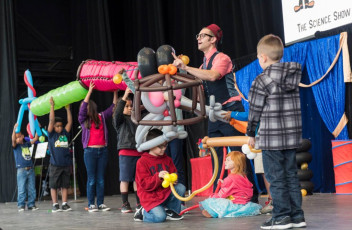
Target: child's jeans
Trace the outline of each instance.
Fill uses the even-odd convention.
[[[84,149],[84,160],[87,172],[87,189],[88,207],[91,205],[95,205],[95,194],[97,197],[97,206],[98,206],[104,203],[104,180],[105,172],[108,160],[108,154],[107,147],[99,148],[92,148],[88,147]]]
[[[147,213],[144,209],[143,216],[143,221],[146,222],[156,223],[163,222],[166,220],[166,213],[165,208],[166,208],[175,212],[179,214],[181,210],[181,201],[174,196],[172,192],[167,199],[161,204],[155,207],[148,212]],[[180,196],[184,196],[186,188],[183,184],[179,183],[174,186],[176,191]]]
[[[18,207],[25,207],[25,203],[28,194],[28,200],[27,207],[33,207],[35,204],[36,195],[35,180],[35,175],[33,167],[31,167],[31,168],[27,170],[26,168],[18,168],[17,171],[17,179],[18,195],[17,199],[18,203]]]
[[[273,201],[273,205],[272,218],[275,220],[280,220],[286,216],[290,216],[292,220],[293,220],[305,217],[303,211],[301,208],[302,203],[302,199],[301,190],[297,174],[296,153],[296,149],[291,149],[287,150],[263,150],[263,164],[266,178],[270,184],[270,191]]]

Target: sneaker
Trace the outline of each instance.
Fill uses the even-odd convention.
[[[100,204],[102,205],[99,205],[98,210],[101,211],[108,211],[111,209],[104,204]]]
[[[64,212],[68,211],[71,211],[72,210],[70,206],[66,203],[65,202],[62,206],[62,211],[66,211]]]
[[[136,213],[140,208],[142,208],[141,204],[137,204],[136,207],[136,211],[135,209]]]
[[[261,229],[288,229],[292,228],[293,224],[292,224],[289,216],[286,216],[280,220],[276,220],[272,219],[272,218],[268,220],[262,224]]]
[[[128,201],[126,202],[122,205],[121,212],[124,213],[131,213],[132,211],[132,209],[129,202]]]
[[[171,210],[166,210],[166,219],[171,220],[181,220],[185,217],[179,215],[175,212]]]
[[[35,205],[31,207],[28,207],[28,210],[31,211],[35,211],[39,209],[39,207],[38,209]]]
[[[297,228],[302,228],[306,227],[306,224],[305,219],[306,218],[302,217],[295,220],[292,220],[291,223],[292,223],[292,227]]]
[[[18,212],[22,212],[26,209],[25,208],[24,206],[20,206],[19,208],[18,206]]]
[[[143,221],[143,213],[144,209],[141,205],[139,209],[136,209],[136,211],[134,215],[134,221]]]
[[[269,200],[265,202],[265,206],[260,210],[261,214],[271,214],[273,209],[272,200],[273,199],[267,199]]]
[[[90,205],[88,208],[88,212],[98,212],[98,208],[94,205]]]
[[[61,210],[59,204],[58,205],[57,203],[53,205],[52,210],[53,213],[58,212],[62,212],[62,208]]]

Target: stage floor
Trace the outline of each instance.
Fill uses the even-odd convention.
[[[216,219],[203,217],[198,209],[193,210],[180,221],[167,221],[163,223],[153,224],[133,221],[133,214],[122,214],[119,209],[121,205],[121,196],[109,196],[105,198],[105,204],[113,209],[108,212],[103,212],[89,213],[83,209],[87,206],[86,197],[79,198],[77,203],[69,199],[69,203],[73,210],[69,212],[51,213],[51,201],[43,201],[36,204],[40,209],[36,211],[26,211],[18,213],[16,203],[0,203],[0,227],[4,230],[27,229],[141,229],[145,230],[168,229],[229,229],[248,230],[259,229],[262,222],[271,217],[268,215],[261,215],[253,217]],[[352,195],[319,194],[303,197],[303,207],[307,224],[307,229],[335,229],[347,230],[352,229]],[[197,197],[187,203],[187,207],[191,206],[204,199],[204,198]],[[129,199],[133,209],[135,205],[134,195],[131,193]],[[263,204],[266,198],[260,198],[260,203]]]

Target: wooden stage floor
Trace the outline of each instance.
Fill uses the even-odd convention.
[[[219,219],[203,217],[198,209],[193,210],[180,221],[167,221],[163,223],[153,224],[133,221],[133,214],[122,214],[119,209],[121,205],[121,196],[109,196],[105,198],[105,204],[113,209],[108,212],[103,212],[89,213],[83,209],[87,206],[86,197],[80,197],[77,203],[70,199],[68,204],[72,207],[73,211],[69,212],[51,213],[51,201],[44,201],[37,203],[38,211],[26,211],[18,213],[16,203],[0,203],[0,227],[2,230],[31,229],[98,229],[138,229],[142,230],[173,229],[226,229],[247,230],[260,229],[259,225],[272,216],[268,215],[261,215],[253,217],[237,218],[227,218]],[[322,229],[335,229],[348,230],[352,229],[352,195],[318,194],[310,196],[303,197],[303,207],[307,224],[307,229],[321,230]],[[186,204],[189,207],[204,199],[205,198],[197,197]],[[129,198],[133,209],[135,205],[134,195],[131,193]],[[260,203],[264,204],[265,198],[260,198]]]

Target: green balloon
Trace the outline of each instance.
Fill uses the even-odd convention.
[[[82,87],[78,81],[74,81],[59,88],[54,89],[32,101],[30,108],[33,114],[37,116],[41,116],[50,113],[50,97],[53,97],[55,104],[54,110],[60,109],[65,106],[84,99],[88,91],[88,90]]]

